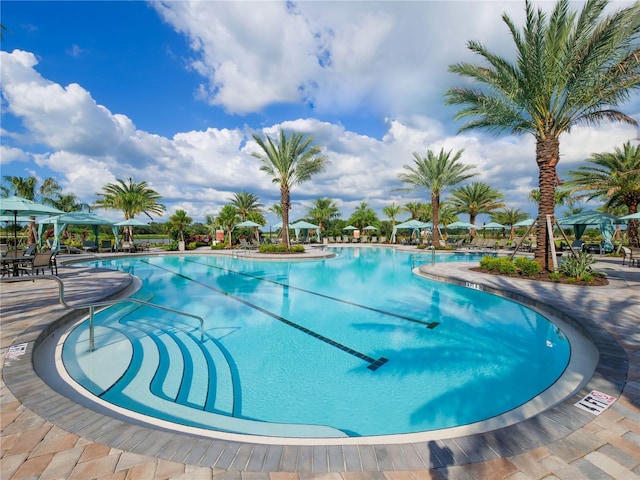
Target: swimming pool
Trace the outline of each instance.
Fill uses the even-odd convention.
[[[190,319],[131,304],[110,308],[96,315],[96,351],[88,353],[88,324],[84,320],[69,332],[60,353],[67,373],[87,391],[112,405],[147,416],[191,427],[261,436],[331,438],[391,435],[445,429],[487,420],[520,406],[547,389],[566,370],[571,348],[563,332],[540,314],[514,302],[482,292],[427,280],[411,273],[416,255],[387,248],[342,248],[335,258],[304,262],[258,261],[217,256],[149,256],[95,262],[97,266],[126,270],[143,280],[136,297],[199,315],[205,319],[205,340],[200,342],[199,327]]]

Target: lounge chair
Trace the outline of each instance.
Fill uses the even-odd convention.
[[[82,249],[86,252],[96,252],[98,251],[98,247],[94,241],[83,241]]]
[[[112,250],[111,240],[109,239],[102,239],[100,243],[98,250],[100,253],[107,252],[111,252]]]
[[[371,239],[370,243],[378,243],[378,239],[377,236],[372,236]]]
[[[580,240],[576,240],[572,243],[571,247],[576,251],[580,251],[584,250],[585,244],[586,243]]]

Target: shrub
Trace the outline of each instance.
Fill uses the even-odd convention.
[[[549,274],[549,278],[553,279],[554,280],[559,280],[562,278],[562,274],[555,272]]]
[[[498,265],[498,258],[496,257],[490,256],[486,256],[481,259],[480,264],[480,268],[486,269],[489,270],[498,270],[499,266]]]
[[[211,249],[214,250],[222,250],[226,248],[228,246],[224,243],[220,243],[216,244],[211,243]]]
[[[514,274],[518,273],[518,270],[516,266],[510,259],[506,258],[501,258],[499,262],[498,261],[499,271],[502,274]]]
[[[197,242],[195,241],[191,242],[189,242],[186,246],[186,250],[195,250],[197,247]]]
[[[578,280],[582,280],[584,276],[591,273],[591,266],[595,261],[592,255],[582,251],[575,257],[571,255],[563,258],[559,268],[560,272],[569,277],[573,277]]]
[[[540,273],[541,268],[539,263],[535,260],[523,257],[519,257],[514,259],[514,264],[519,270],[523,276],[534,276]]]
[[[265,245],[260,245],[259,249],[259,253],[287,253],[286,244],[263,244]],[[303,245],[292,245],[290,249],[290,253],[302,253],[305,251]]]

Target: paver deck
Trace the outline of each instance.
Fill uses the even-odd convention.
[[[0,478],[9,480],[75,478],[133,479],[198,478],[269,480],[325,479],[329,480],[382,479],[576,479],[583,478],[640,479],[640,269],[621,265],[621,259],[600,258],[595,268],[608,273],[611,284],[603,288],[539,283],[480,274],[470,270],[471,264],[439,264],[421,266],[419,274],[503,295],[547,310],[576,325],[599,346],[600,357],[596,372],[587,385],[572,397],[526,421],[496,431],[456,438],[399,444],[353,445],[266,445],[202,438],[136,426],[84,407],[54,391],[36,375],[30,355],[39,336],[51,334],[58,323],[69,320],[70,312],[57,303],[57,285],[42,281],[17,284],[0,284],[2,377],[0,388]],[[60,270],[69,303],[98,300],[122,293],[133,280],[121,272],[97,271],[87,267],[62,266]],[[619,399],[598,417],[573,407],[573,403],[593,389],[614,395]],[[10,346],[27,343],[26,355],[15,358],[5,358]]]

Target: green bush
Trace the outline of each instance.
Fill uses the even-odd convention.
[[[480,268],[481,268],[489,270],[498,270],[499,268],[499,261],[497,257],[491,256],[486,256],[481,259],[480,264]]]
[[[212,242],[211,247],[211,249],[214,250],[222,250],[226,248],[228,246],[224,243],[220,243],[214,244]]]
[[[193,241],[195,242],[191,242],[186,245],[186,250],[195,250],[197,247],[197,242]]]
[[[585,275],[589,275],[592,273],[591,266],[595,261],[592,255],[582,251],[575,257],[571,255],[563,257],[558,271],[566,276],[575,278],[578,280],[583,280]]]
[[[506,258],[501,258],[499,264],[498,263],[499,268],[499,272],[502,274],[514,274],[518,273],[518,270],[515,264],[510,259]]]
[[[523,276],[534,276],[540,273],[541,269],[540,264],[535,260],[523,257],[519,257],[514,259],[514,263],[515,265]]]
[[[287,253],[286,244],[263,244],[265,245],[260,245],[259,249],[259,253]],[[290,253],[302,253],[305,251],[303,245],[292,245],[290,249]]]

